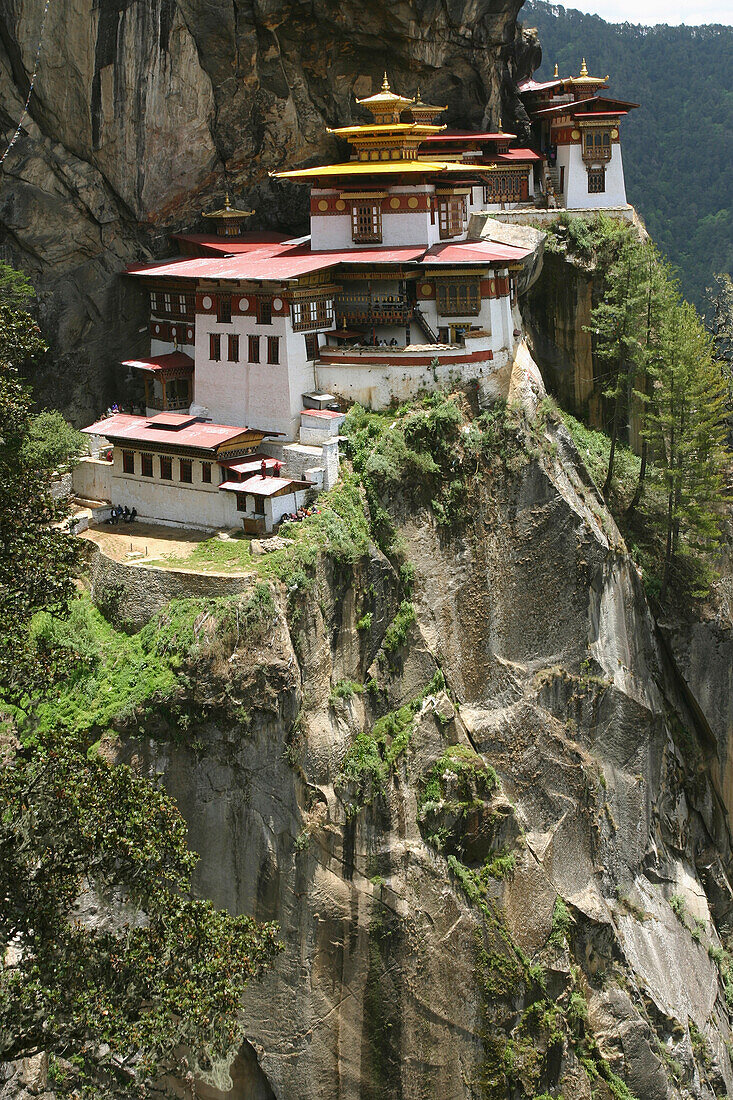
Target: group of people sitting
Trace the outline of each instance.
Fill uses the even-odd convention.
[[[320,510],[317,506],[307,507],[302,507],[298,508],[297,512],[289,513],[284,514],[281,519],[282,522],[296,522],[302,520],[308,516],[320,513]]]
[[[109,518],[105,521],[112,525],[116,525],[121,521],[127,523],[135,522],[137,515],[137,509],[133,507],[130,511],[126,506],[112,505],[111,512]]]

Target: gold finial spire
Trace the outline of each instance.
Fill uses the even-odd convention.
[[[559,79],[559,72],[558,65],[559,64],[555,63],[553,77],[557,79],[558,77]]]
[[[230,196],[228,191],[226,191],[225,194],[224,208],[227,210],[231,209],[231,203]]]
[[[390,87],[386,70],[385,69],[382,85],[382,91],[387,93],[391,91]]]
[[[582,63],[580,73],[580,77],[588,77],[588,71],[586,63],[586,60],[583,56]]]
[[[498,126],[498,132],[503,132],[502,118],[499,115]]]

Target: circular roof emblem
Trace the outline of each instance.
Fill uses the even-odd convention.
[[[408,204],[411,209],[416,209],[418,205],[418,200],[414,195],[408,199]]]
[[[342,211],[346,209],[346,204],[344,200],[338,199],[335,205],[337,210]]]
[[[204,296],[202,300],[202,304],[203,308],[207,310],[211,308],[212,304],[212,299],[208,296]]]
[[[154,329],[156,334],[159,334],[160,332],[160,325],[158,324],[156,324]]]
[[[277,311],[281,310],[283,306],[283,300],[279,297],[275,297],[272,303],[273,309]]]
[[[192,340],[193,338],[193,330],[188,328],[187,333],[188,340]]]
[[[428,295],[432,294],[432,285],[428,283],[423,283],[420,288],[422,295]]]
[[[392,197],[390,201],[390,207],[393,209],[398,209],[400,205],[400,199],[396,197]]]
[[[248,298],[242,297],[239,301],[238,305],[241,312],[246,312],[249,308],[250,303]]]
[[[318,202],[318,210],[323,211],[328,210],[328,203],[324,198]]]

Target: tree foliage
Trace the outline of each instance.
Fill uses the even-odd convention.
[[[0,643],[0,687],[15,698],[29,697],[47,682],[49,670],[35,663],[29,651],[29,628],[32,615],[40,609],[63,614],[74,591],[73,574],[78,555],[77,546],[62,526],[68,510],[64,502],[53,499],[49,477],[59,448],[41,446],[35,432],[38,426],[32,415],[30,390],[21,382],[21,372],[46,351],[37,323],[17,301],[25,291],[23,278],[19,276],[14,297],[10,289],[0,300]],[[1,277],[11,286],[7,270],[0,270]]]
[[[8,752],[0,774],[0,796],[4,809],[0,824],[0,950],[5,960],[0,973],[0,1059],[9,1060],[45,1051],[60,1059],[56,1093],[95,1096],[146,1095],[150,1079],[168,1071],[185,1076],[185,1060],[204,1071],[236,1049],[243,1036],[238,1007],[243,986],[257,975],[278,950],[275,926],[217,910],[210,902],[189,897],[190,875],[197,859],[186,847],[186,826],[171,799],[155,785],[122,766],[82,752],[72,740],[55,737],[29,748]],[[89,912],[92,901],[105,911],[105,918],[94,923]]]
[[[64,619],[73,593],[78,544],[64,529],[65,506],[51,497],[51,470],[75,455],[80,441],[55,414],[32,417],[30,394],[19,373],[46,350],[37,325],[24,307],[29,291],[27,281],[0,267],[0,694],[7,704],[0,720],[0,1061],[13,1060],[43,1051],[53,1056],[53,1087],[57,1096],[100,1098],[148,1095],[152,1081],[167,1073],[204,1072],[233,1053],[243,1037],[239,1008],[243,985],[259,974],[278,949],[275,926],[231,915],[191,895],[191,874],[197,860],[186,846],[186,827],[172,800],[158,786],[120,763],[109,763],[90,750],[84,726],[61,730],[59,721],[39,723],[40,699],[61,698],[60,685],[72,666],[90,660],[82,638],[47,629],[49,616]],[[23,710],[24,722],[14,729],[12,716]]]

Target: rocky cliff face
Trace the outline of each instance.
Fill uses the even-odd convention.
[[[398,488],[381,500],[396,526],[407,568],[400,574],[376,547],[352,566],[321,559],[312,585],[297,578],[277,591],[277,608],[260,639],[232,638],[224,649],[184,670],[175,712],[187,711],[184,734],[147,710],[145,741],[136,736],[136,715],[119,724],[120,752],[161,775],[188,819],[192,846],[201,853],[198,888],[223,906],[280,921],[286,950],[262,984],[250,988],[244,1008],[249,1040],[230,1072],[220,1071],[201,1094],[213,1100],[252,1097],[520,1099],[551,1092],[575,1100],[676,1100],[731,1095],[729,958],[721,941],[731,922],[729,806],[720,753],[655,628],[636,572],[564,429],[542,418],[541,383],[525,363],[511,390],[529,412],[493,443],[471,487],[463,526],[439,529],[430,511],[410,503]],[[478,413],[475,396],[461,399],[468,429]],[[405,612],[403,579],[413,573],[412,615]]]
[[[49,5],[39,73],[23,135],[4,163],[0,205],[0,238],[6,257],[32,275],[39,291],[41,320],[56,352],[40,380],[40,398],[63,408],[77,420],[87,419],[120,390],[117,363],[146,347],[144,302],[119,274],[128,262],[170,251],[168,231],[197,225],[201,210],[222,197],[225,167],[236,199],[257,209],[256,225],[298,232],[307,228],[304,190],[271,184],[268,171],[339,154],[324,127],[352,120],[355,98],[375,91],[385,68],[399,89],[412,93],[418,87],[434,101],[449,104],[448,123],[475,127],[511,117],[518,104],[514,83],[538,60],[537,40],[520,36],[514,21],[522,0],[477,0],[344,3],[254,0],[73,0]],[[0,30],[0,118],[8,138],[19,117],[40,33],[43,0],[8,0]]]

